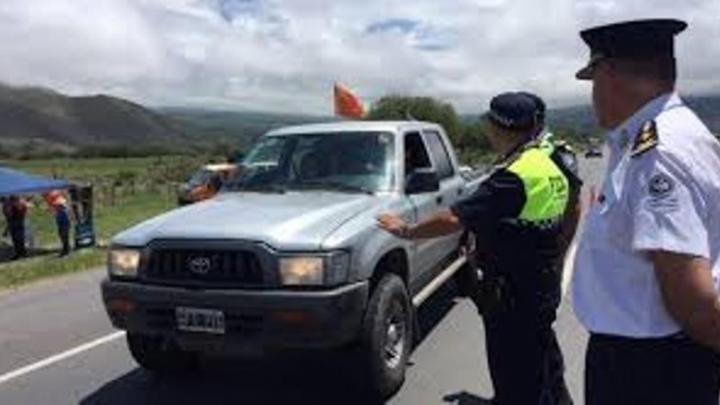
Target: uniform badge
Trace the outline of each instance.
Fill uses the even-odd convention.
[[[671,194],[675,188],[675,184],[673,179],[668,176],[664,174],[657,174],[652,177],[649,183],[649,193],[652,197],[657,198],[662,198]]]
[[[659,141],[657,131],[657,127],[655,121],[648,121],[643,126],[640,132],[636,138],[632,147],[630,154],[634,158],[656,147]]]
[[[648,184],[647,192],[649,197],[646,201],[646,208],[652,211],[660,212],[662,211],[667,212],[676,211],[679,207],[679,199],[675,192],[676,185],[674,179],[667,175],[662,173],[658,173],[651,178]]]

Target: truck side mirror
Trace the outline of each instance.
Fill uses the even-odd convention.
[[[406,194],[419,194],[439,191],[440,187],[438,177],[435,171],[431,169],[417,169],[410,173],[407,177],[405,188]]]

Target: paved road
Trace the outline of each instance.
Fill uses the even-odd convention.
[[[137,368],[130,357],[121,334],[115,332],[106,319],[100,300],[98,284],[104,273],[98,270],[42,283],[13,292],[0,293],[0,404],[138,404],[242,403],[247,404],[367,404],[358,388],[357,377],[338,356],[288,355],[270,360],[228,361],[210,360],[205,373],[169,381],[158,381]],[[451,290],[447,288],[437,292],[420,310],[422,338],[412,356],[406,384],[389,404],[452,404],[469,405],[486,404],[492,393],[485,357],[482,323],[469,301],[454,298]],[[570,298],[565,297],[556,327],[567,362],[567,378],[576,403],[582,404],[582,369],[586,335],[572,314]],[[591,183],[597,183],[601,161],[589,161],[583,166]]]

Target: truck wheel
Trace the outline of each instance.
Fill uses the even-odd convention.
[[[380,279],[371,296],[363,323],[360,345],[360,358],[363,363],[367,380],[373,393],[385,398],[389,397],[399,390],[404,381],[406,367],[412,343],[412,317],[411,306],[405,285],[397,275],[387,274]]]
[[[135,361],[142,367],[147,370],[162,374],[168,374],[179,373],[192,370],[197,366],[197,357],[192,353],[182,351],[167,339],[159,336],[150,336],[133,333],[128,332],[126,336],[127,343],[131,354]]]

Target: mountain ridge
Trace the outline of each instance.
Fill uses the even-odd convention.
[[[335,117],[277,113],[258,111],[237,111],[179,107],[159,107],[149,108],[135,102],[105,94],[78,96],[68,96],[54,90],[40,87],[15,87],[0,83],[0,152],[10,150],[22,153],[31,148],[68,153],[84,148],[117,148],[136,151],[186,152],[200,148],[210,149],[216,146],[218,151],[222,149],[245,150],[258,137],[269,130],[281,126],[307,123],[333,121]],[[592,142],[602,132],[596,123],[591,106],[581,105],[548,110],[548,124],[553,130],[572,138],[579,143]],[[720,134],[720,95],[691,96],[683,97],[715,134]],[[477,120],[478,115],[459,115],[462,122],[469,123]]]
[[[86,146],[112,146],[135,145],[160,146],[190,140],[184,128],[165,116],[131,101],[103,94],[84,96],[68,96],[49,89],[33,87],[13,87],[0,84],[0,141],[4,140],[8,143],[36,142],[42,144],[64,144],[71,148]]]

